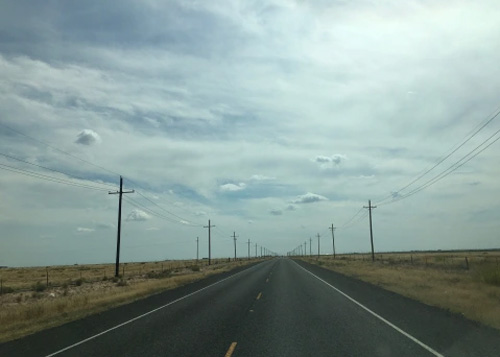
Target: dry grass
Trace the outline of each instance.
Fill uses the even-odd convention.
[[[0,342],[11,340],[48,328],[56,326],[142,298],[164,290],[175,288],[211,275],[231,270],[237,267],[251,263],[256,260],[234,262],[220,261],[216,265],[206,266],[198,266],[191,262],[172,262],[168,270],[150,270],[143,269],[143,274],[126,277],[120,280],[100,278],[91,283],[85,281],[80,285],[70,285],[63,283],[57,287],[50,286],[42,291],[37,290],[10,293],[0,296]],[[73,267],[68,267],[68,271],[64,271],[63,267],[52,267],[51,270],[60,269],[61,282],[66,281],[67,277],[71,276]],[[20,268],[25,276],[36,276],[37,272],[36,268]],[[98,270],[103,267],[90,266],[89,273],[94,269]],[[31,275],[26,274],[26,269],[33,269]],[[20,282],[15,287],[27,285]]]
[[[451,254],[437,253],[403,254],[389,254],[377,255],[377,261],[373,263],[369,255],[345,256],[338,256],[335,260],[330,256],[325,256],[318,259],[305,258],[305,260],[352,277],[380,286],[386,289],[433,306],[439,307],[453,312],[462,314],[469,319],[500,329],[500,269],[497,264],[500,252],[464,253]]]

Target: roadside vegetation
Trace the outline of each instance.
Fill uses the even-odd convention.
[[[386,289],[422,302],[426,304],[442,308],[500,330],[500,251],[475,252],[396,253],[376,254],[376,261],[372,262],[371,255],[365,254],[337,255],[335,260],[333,256],[309,257],[301,257],[304,261],[322,266],[328,269],[374,284]]]
[[[232,261],[219,259],[212,261],[212,265],[208,266],[206,261],[176,261],[131,263],[123,264],[119,278],[114,277],[114,265],[94,265],[23,268],[5,268],[0,270],[1,278],[0,311],[0,342],[11,340],[48,328],[60,325],[99,312],[140,299],[165,290],[172,289],[204,278],[211,275],[232,270],[238,267],[256,262],[256,259]]]

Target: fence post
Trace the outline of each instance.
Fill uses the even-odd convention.
[[[468,259],[469,258],[465,257],[466,270],[469,270],[469,264]]]
[[[48,289],[49,285],[49,271],[47,266],[46,268],[46,286]]]

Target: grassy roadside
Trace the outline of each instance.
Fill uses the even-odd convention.
[[[305,261],[373,284],[421,302],[461,314],[467,318],[495,328],[500,330],[500,271],[495,264],[478,263],[469,267],[467,262],[467,269],[462,266],[453,266],[449,264],[441,257],[428,254],[424,257],[413,254],[411,260],[401,260],[388,258],[372,262],[366,257],[362,259],[353,259],[349,257],[338,256],[335,260],[330,256],[315,258],[300,258]],[[426,264],[414,264],[418,259],[425,260]],[[464,257],[460,257],[460,261],[465,261]]]
[[[105,279],[88,283],[84,282],[73,285],[63,284],[62,286],[45,288],[38,292],[35,285],[32,291],[12,292],[0,296],[0,343],[19,338],[26,335],[49,328],[57,326],[143,298],[162,291],[172,289],[202,279],[211,275],[229,271],[236,268],[256,262],[256,260],[242,261],[222,263],[215,265],[201,267],[193,266],[189,269],[178,269],[174,272],[169,270],[154,274],[150,273],[122,279]]]

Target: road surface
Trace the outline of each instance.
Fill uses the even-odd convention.
[[[422,304],[363,282],[306,263],[285,258],[278,258],[216,276],[81,320],[0,345],[0,356],[235,356],[500,356],[500,333],[445,311]]]

